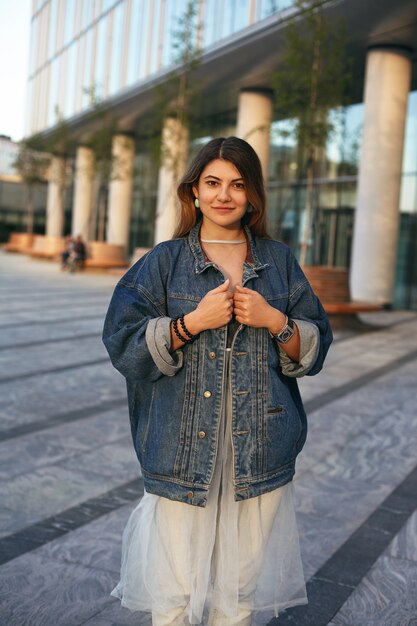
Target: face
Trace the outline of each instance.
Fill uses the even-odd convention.
[[[223,229],[241,229],[241,219],[246,213],[248,201],[244,182],[240,173],[231,162],[221,159],[214,159],[204,168],[199,179],[198,185],[193,188],[194,195],[199,201],[201,211],[203,215],[203,224],[216,230]]]

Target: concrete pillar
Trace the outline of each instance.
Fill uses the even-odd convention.
[[[119,134],[113,137],[112,148],[113,157],[112,172],[112,176],[109,185],[109,197],[107,231],[106,239],[109,244],[121,245],[127,248],[129,241],[131,206],[135,149],[134,139],[128,136]]]
[[[170,239],[173,234],[177,221],[179,206],[176,193],[176,189],[179,181],[185,170],[188,152],[188,130],[176,119],[168,117],[165,121],[162,135],[161,156],[162,163],[159,171],[158,186],[158,192],[155,235],[155,244]]]
[[[399,214],[399,204],[402,170],[403,147],[407,105],[411,76],[411,62],[407,53],[401,50],[389,48],[370,49],[367,59],[364,102],[365,106],[364,124],[358,184],[357,205],[355,218],[350,279],[351,299],[358,301],[370,301],[383,304],[391,303],[396,266]]]
[[[89,241],[91,230],[92,208],[94,193],[94,172],[95,158],[92,150],[84,146],[78,146],[76,154],[76,160],[73,207],[72,224],[72,236],[81,235],[85,241]]]
[[[65,172],[65,159],[58,156],[53,156],[51,162],[49,176],[47,195],[46,222],[46,236],[59,237],[63,236],[64,222],[64,208]]]
[[[260,158],[264,179],[267,180],[268,176],[269,151],[270,147],[270,128],[272,120],[273,110],[272,93],[268,90],[264,89],[246,89],[241,91],[239,97],[236,135],[241,138],[246,140],[254,149]]]

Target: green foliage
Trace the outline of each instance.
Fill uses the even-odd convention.
[[[118,129],[118,122],[117,118],[106,110],[104,104],[97,95],[97,90],[95,86],[85,90],[89,95],[92,106],[92,111],[89,119],[91,127],[95,129],[90,134],[84,145],[92,149],[95,159],[94,166],[99,185],[105,185],[111,180],[118,177],[116,171],[116,158],[113,153],[113,139]]]
[[[68,124],[67,124],[61,111],[56,106],[55,110],[56,118],[56,126],[48,139],[44,140],[45,148],[48,152],[64,157],[65,159],[69,159],[74,154],[76,147],[76,142],[71,135]]]
[[[277,113],[280,118],[288,118],[292,122],[286,125],[286,132],[295,138],[297,145],[300,175],[305,175],[307,180],[304,225],[300,243],[300,261],[302,265],[306,263],[309,256],[309,249],[313,242],[313,252],[318,249],[317,241],[318,233],[312,220],[315,201],[314,192],[315,164],[318,151],[324,148],[331,133],[337,128],[337,114],[329,115],[330,111],[338,108],[343,112],[343,105],[350,79],[350,65],[346,53],[346,32],[343,24],[330,21],[323,8],[325,4],[330,4],[329,0],[294,0],[294,5],[298,12],[297,16],[285,26],[284,35],[285,49],[279,67],[273,78]]]
[[[167,155],[161,154],[161,133],[165,118],[170,117],[178,119],[183,127],[191,127],[194,122],[192,111],[198,109],[199,90],[194,74],[199,65],[201,53],[199,47],[198,0],[189,0],[185,12],[177,19],[177,27],[172,33],[172,47],[174,51],[173,61],[174,67],[163,84],[156,91],[152,115],[149,126],[149,147],[153,157],[159,163],[161,158],[166,160]]]
[[[27,186],[31,186],[39,182],[45,181],[48,168],[50,164],[51,158],[49,154],[43,152],[39,152],[38,147],[40,143],[39,135],[35,135],[23,140],[19,144],[19,152],[12,166],[17,170],[22,179]]]
[[[278,69],[274,76],[274,83],[276,110],[280,118],[291,118],[296,120],[292,132],[299,144],[305,148],[310,159],[314,150],[324,147],[330,134],[334,129],[334,123],[328,114],[329,110],[343,106],[344,101],[350,81],[350,64],[346,54],[346,32],[342,22],[335,23],[330,21],[322,9],[327,0],[295,0],[294,4],[299,10],[300,14],[284,28],[285,50]]]

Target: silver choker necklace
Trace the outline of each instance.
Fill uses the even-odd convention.
[[[227,244],[231,245],[234,244],[234,245],[246,243],[246,239],[242,240],[219,240],[215,239],[211,240],[205,239],[201,239],[201,242],[206,243]]]

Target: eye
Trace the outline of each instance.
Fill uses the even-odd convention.
[[[245,185],[246,184],[238,182],[240,183],[235,183],[235,188],[240,189],[245,189]]]
[[[213,187],[217,185],[218,184],[217,181],[213,180],[210,180],[206,181],[208,185],[209,186],[213,186]]]

